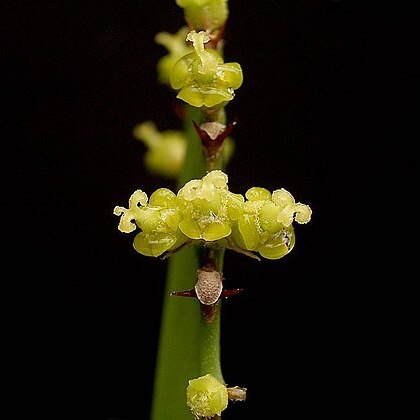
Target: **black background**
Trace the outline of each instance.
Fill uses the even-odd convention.
[[[0,404],[4,419],[22,418],[24,412],[40,418],[71,419],[148,419],[166,263],[134,253],[131,238],[117,231],[118,219],[111,213],[115,205],[126,205],[131,193],[139,187],[150,193],[162,185],[173,189],[173,183],[150,176],[142,165],[143,145],[132,138],[132,126],[145,120],[154,120],[159,129],[180,128],[180,122],[173,112],[174,94],[157,82],[155,66],[165,50],[153,41],[157,31],[175,32],[183,23],[182,10],[172,1],[60,1],[3,3],[2,66],[3,140],[2,167],[3,252],[2,309],[4,363]],[[223,307],[222,364],[226,381],[248,387],[248,401],[229,407],[223,419],[259,419],[262,408],[279,418],[292,419],[315,413],[327,418],[337,418],[337,414],[355,412],[360,403],[370,398],[363,386],[371,381],[369,368],[360,379],[360,366],[371,363],[370,346],[376,334],[366,306],[373,277],[367,277],[362,255],[367,242],[366,232],[358,222],[367,212],[362,191],[373,175],[365,161],[378,144],[391,136],[396,102],[401,84],[408,88],[412,80],[410,70],[400,76],[398,89],[392,78],[399,66],[389,58],[390,51],[404,57],[409,32],[394,32],[401,20],[396,9],[376,8],[349,1],[282,0],[273,2],[246,2],[229,0],[230,16],[226,34],[225,59],[241,63],[245,81],[226,110],[229,118],[239,121],[232,134],[236,142],[236,152],[227,170],[231,190],[242,193],[251,186],[263,186],[271,190],[283,187],[314,210],[310,224],[296,227],[297,241],[293,252],[281,260],[259,262],[228,252],[224,272],[229,287],[245,287],[243,295],[229,299]]]

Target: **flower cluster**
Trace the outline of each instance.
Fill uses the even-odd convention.
[[[293,221],[300,223],[307,223],[311,217],[311,210],[309,206],[300,203],[296,203],[292,195],[284,189],[280,189],[270,193],[266,188],[254,187],[248,190],[245,195],[247,199],[239,216],[234,235],[235,241],[242,247],[250,251],[256,251],[262,256],[268,259],[278,259],[285,255],[293,248],[295,241],[294,230],[292,226]]]
[[[134,248],[141,254],[148,256],[159,256],[167,252],[174,252],[185,244],[204,243],[208,245],[221,246],[245,253],[258,253],[263,257],[269,259],[278,259],[287,254],[293,247],[295,240],[292,222],[307,223],[311,217],[311,210],[309,206],[296,202],[291,194],[282,188],[271,193],[264,188],[254,187],[249,189],[244,196],[229,191],[227,175],[220,170],[213,170],[200,179],[194,179],[186,183],[176,194],[165,188],[160,188],[151,195],[149,200],[145,192],[138,190],[129,198],[129,208],[118,206],[114,208],[114,214],[120,217],[119,230],[125,233],[134,232],[138,227],[141,231],[134,237]]]
[[[241,66],[237,63],[225,63],[222,57],[215,50],[209,49],[205,49],[204,44],[210,40],[209,35],[203,31],[197,32],[193,30],[187,34],[187,40],[193,43],[194,51],[182,57],[173,65],[170,77],[170,83],[173,89],[179,90],[177,97],[195,107],[205,107],[210,108],[216,106],[223,106],[233,99],[234,95],[234,91],[240,87],[243,81],[243,76]]]

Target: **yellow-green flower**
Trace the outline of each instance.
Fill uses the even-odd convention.
[[[121,232],[128,233],[133,232],[137,227],[142,231],[135,236],[133,244],[136,251],[146,256],[160,256],[165,252],[177,248],[183,244],[188,240],[178,228],[180,218],[178,209],[176,203],[176,196],[170,189],[162,188],[157,190],[152,194],[148,204],[148,198],[146,193],[141,190],[138,190],[132,194],[129,200],[129,209],[117,205],[114,209],[114,215],[121,216],[118,228]]]
[[[277,259],[282,257],[292,250],[295,242],[295,236],[292,224],[294,220],[299,223],[307,223],[310,219],[312,211],[309,206],[300,203],[296,203],[292,195],[284,189],[275,190],[272,194],[265,188],[253,187],[248,190],[245,195],[247,199],[243,206],[243,210],[238,219],[236,227],[233,237],[238,246],[249,251],[256,251],[262,256],[269,259]]]
[[[135,126],[133,132],[133,136],[144,143],[148,149],[144,156],[144,161],[145,165],[152,174],[163,176],[169,178],[176,178],[180,173],[185,159],[186,147],[186,137],[182,131],[172,130],[158,131],[154,123],[150,121],[146,121]]]
[[[227,237],[231,234],[231,222],[237,218],[241,207],[245,199],[240,195],[229,192],[227,184],[228,178],[226,174],[218,169],[210,172],[201,179],[195,179],[188,182],[178,192],[178,202],[181,208],[182,219],[179,225],[180,230],[188,237],[195,240],[214,241]]]
[[[191,28],[200,29],[213,32],[222,28],[228,16],[227,0],[176,0],[176,2],[180,7],[184,8],[184,12],[185,18]]]
[[[208,374],[207,374],[198,378],[190,380],[187,389],[187,404],[196,418],[211,418],[217,415],[220,416],[222,411],[226,409],[228,404],[228,391],[226,386],[220,382],[213,376]]]
[[[173,67],[170,77],[170,81],[172,88],[179,91],[177,97],[193,106],[198,107],[204,106],[209,108],[217,105],[222,106],[234,98],[234,90],[239,88],[243,82],[243,78],[241,66],[237,63],[224,63],[223,59],[216,51],[204,48],[204,44],[210,40],[209,36],[203,31],[199,32],[191,31],[186,38],[192,42],[195,51],[188,54],[177,61]]]

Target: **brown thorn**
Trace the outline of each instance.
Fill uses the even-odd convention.
[[[175,291],[171,292],[171,296],[189,297],[194,297],[194,298],[198,297],[196,295],[195,289],[191,289],[189,290],[179,291]]]
[[[242,288],[239,288],[235,289],[231,289],[223,290],[221,294],[221,298],[225,298],[237,295],[244,291],[244,289]]]

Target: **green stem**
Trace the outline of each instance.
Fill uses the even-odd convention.
[[[183,170],[178,180],[178,189],[182,187],[185,183],[194,178],[200,178],[206,173],[205,169],[206,165],[201,144],[194,126],[193,121],[194,121],[198,124],[202,124],[203,118],[202,113],[196,108],[187,105],[184,120],[184,131],[187,138],[188,146],[186,155],[186,159],[184,163]]]
[[[193,417],[186,404],[186,391],[188,380],[200,376],[201,313],[199,303],[196,299],[191,299],[171,296],[171,292],[175,291],[192,289],[195,283],[197,271],[199,267],[199,257],[196,247],[186,247],[170,257],[168,267],[165,294],[163,300],[160,334],[157,354],[154,387],[151,411],[151,420],[185,420]],[[187,157],[182,174],[178,182],[178,188],[193,178],[201,178],[205,172],[205,166],[201,144],[198,140],[192,121],[201,122],[201,113],[197,110],[188,106],[186,112],[184,129],[188,139],[188,148]]]
[[[163,305],[160,335],[156,368],[151,420],[183,420],[191,418],[191,414],[186,404],[186,389],[189,379],[197,377],[199,372],[199,352],[198,354],[200,321],[201,315],[199,305],[195,299],[182,298],[169,295],[173,291],[191,289],[194,285],[196,272],[199,267],[196,249],[187,247],[170,257]]]
[[[197,271],[200,267],[200,256],[197,247],[186,247],[170,257],[168,268],[166,285],[162,311],[161,325],[156,366],[154,388],[151,411],[151,420],[183,420],[194,419],[186,403],[186,390],[189,380],[209,373],[216,377],[219,381],[224,382],[220,362],[220,321],[221,301],[217,305],[217,313],[213,322],[207,323],[202,316],[199,300],[172,296],[170,292],[193,289],[195,284]],[[187,157],[182,174],[178,182],[178,188],[193,178],[201,178],[205,173],[205,162],[202,147],[192,122],[201,123],[203,119],[202,114],[197,109],[187,106],[184,129],[188,139],[188,148]],[[221,272],[223,262],[224,250],[216,250],[215,255],[217,266]]]
[[[221,367],[221,361],[220,357],[221,353],[220,348],[221,324],[221,301],[218,301],[216,305],[216,315],[214,319],[211,323],[206,322],[201,315],[200,334],[201,339],[199,343],[200,363],[200,376],[210,373],[223,384],[224,380]],[[215,263],[219,271],[221,271],[223,266],[224,249],[221,249],[214,252]]]
[[[200,376],[207,374],[211,374],[222,383],[224,382],[221,368],[220,357],[220,323],[221,318],[220,314],[221,308],[221,303],[220,300],[217,304],[217,312],[215,318],[211,323],[207,323],[201,315],[200,332],[201,339],[199,344],[200,356]]]

